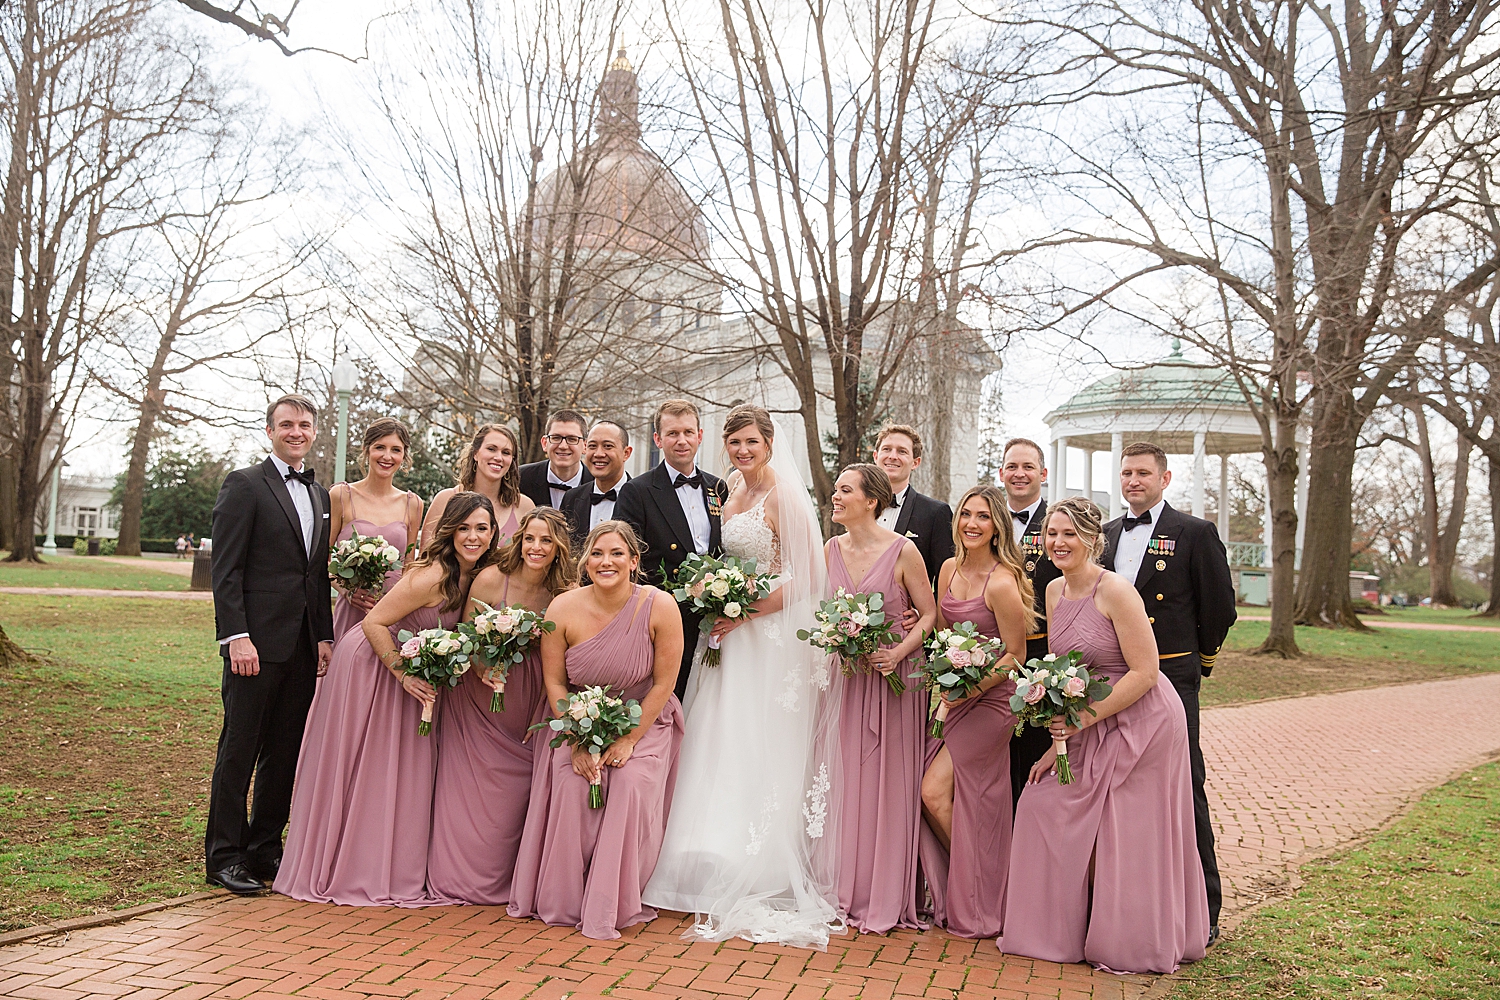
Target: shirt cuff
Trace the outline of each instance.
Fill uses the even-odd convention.
[[[223,646],[236,639],[249,637],[249,632],[244,633],[240,633],[220,640],[219,644]]]

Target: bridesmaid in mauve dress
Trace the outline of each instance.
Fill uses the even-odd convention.
[[[904,678],[914,672],[913,659],[937,615],[926,567],[916,545],[875,522],[881,510],[895,503],[887,473],[872,464],[848,466],[839,476],[832,495],[833,518],[847,533],[826,543],[829,593],[841,587],[850,593],[883,593],[885,614],[896,622],[903,641],[870,656],[874,672],[857,674],[843,681],[840,721],[841,769],[839,795],[839,904],[851,926],[868,933],[884,933],[896,927],[921,928],[917,910],[920,787],[924,766],[927,693],[912,683],[901,697],[893,695],[883,675],[894,671]],[[920,616],[909,634],[899,624],[908,607],[914,607]]]
[[[364,432],[360,458],[367,475],[357,482],[334,487],[330,492],[330,536],[337,542],[347,540],[356,531],[365,536],[379,536],[403,553],[403,566],[410,563],[416,552],[407,545],[416,538],[422,520],[423,503],[414,493],[397,489],[393,483],[394,476],[404,465],[410,453],[409,432],[400,422],[392,418],[380,418],[371,423]],[[348,591],[341,587],[336,576],[333,581],[338,595],[334,610],[334,634],[336,639],[361,622],[381,595],[362,590]],[[401,569],[388,573],[383,593],[389,590],[400,577]]]
[[[522,517],[536,505],[521,492],[518,460],[519,446],[515,433],[505,425],[487,423],[479,427],[457,462],[457,487],[444,489],[434,496],[426,519],[422,525],[422,549],[426,548],[426,539],[441,518],[446,505],[456,493],[470,491],[479,493],[489,498],[494,509],[497,528],[497,540],[502,544],[513,535]]]
[[[680,665],[683,640],[681,617],[671,596],[661,591],[631,583],[640,563],[640,546],[632,529],[622,521],[605,521],[593,529],[585,542],[582,566],[591,584],[559,596],[548,610],[558,629],[543,639],[543,667],[548,699],[553,706],[573,689],[606,684],[616,696],[641,702],[641,725],[606,749],[599,765],[566,743],[555,749],[538,747],[529,807],[513,881],[509,915],[537,918],[551,925],[576,927],[595,940],[619,938],[619,929],[655,918],[656,911],[642,904],[641,895],[659,857],[672,796],[683,729],[682,709],[673,691]],[[595,776],[601,776],[606,805],[596,810],[588,807],[588,785]]]
[[[425,888],[436,757],[435,738],[417,735],[422,709],[438,697],[429,683],[403,673],[395,636],[399,629],[451,628],[462,612],[472,574],[488,560],[494,544],[494,520],[491,502],[480,494],[462,493],[453,497],[428,549],[366,617],[361,627],[338,639],[327,675],[320,682],[310,711],[297,769],[286,850],[273,886],[276,891],[300,900],[355,905],[425,905],[431,902]],[[441,732],[441,712],[435,722]]]
[[[1008,703],[1015,686],[1006,673],[992,675],[981,682],[980,691],[953,705],[946,719],[943,741],[928,738],[928,768],[921,785],[925,822],[919,847],[922,869],[933,899],[933,921],[955,935],[972,938],[997,937],[1003,927],[1006,880],[1011,847],[1012,807],[1009,746],[1015,720]],[[1022,650],[1034,618],[1032,591],[1011,528],[1004,495],[992,486],[979,486],[969,489],[959,502],[954,531],[956,556],[946,561],[939,572],[939,629],[965,621],[973,623],[982,634],[1005,641],[1002,669],[1017,662],[1010,650]],[[959,599],[955,590],[970,595]]]
[[[1062,786],[1053,775],[1056,750],[1050,748],[1034,768],[1018,803],[1011,856],[1002,951],[1060,963],[1087,962],[1113,972],[1172,973],[1181,963],[1204,957],[1209,931],[1206,889],[1197,853],[1185,713],[1170,681],[1160,673],[1156,642],[1140,596],[1133,586],[1097,564],[1104,547],[1099,509],[1084,498],[1070,498],[1049,509],[1044,547],[1064,576],[1048,585],[1049,649],[1060,656],[1077,649],[1090,669],[1108,677],[1115,689],[1093,707],[1097,715],[1084,714],[1081,731],[1054,720],[1053,739],[1065,738],[1075,782]]]
[[[546,748],[547,736],[527,730],[543,718],[546,706],[539,645],[533,645],[523,661],[512,665],[504,682],[491,682],[483,669],[472,669],[445,698],[442,724],[437,733],[438,763],[434,796],[433,825],[428,857],[428,890],[437,901],[501,906],[509,902],[512,878],[528,805],[536,747]],[[577,571],[569,549],[568,523],[559,510],[537,507],[524,516],[514,538],[474,580],[469,592],[469,617],[481,609],[478,602],[496,608],[518,605],[544,613],[553,598],[577,585]],[[489,711],[495,690],[504,692],[504,708],[499,714]]]

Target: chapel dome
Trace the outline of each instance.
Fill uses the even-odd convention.
[[[596,138],[565,166],[545,176],[538,184],[534,216],[538,239],[546,243],[561,242],[571,236],[578,248],[593,250],[621,250],[647,258],[702,260],[708,255],[708,236],[701,212],[668,166],[640,142],[637,75],[621,47],[601,82],[595,126]]]

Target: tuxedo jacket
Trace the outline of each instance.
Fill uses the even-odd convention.
[[[1134,585],[1143,598],[1165,669],[1171,669],[1173,659],[1188,662],[1196,654],[1203,676],[1209,675],[1228,632],[1236,620],[1235,595],[1225,547],[1214,524],[1164,505],[1159,520],[1151,526],[1151,537]],[[1112,571],[1123,526],[1123,516],[1105,524],[1106,548],[1102,565]]]
[[[955,554],[952,533],[952,511],[948,504],[908,488],[894,527],[895,533],[911,539],[923,557],[930,580],[935,585],[937,576],[944,562]]]
[[[568,520],[571,550],[575,557],[581,555],[581,548],[589,533],[590,527],[595,481],[591,478],[566,492],[559,507]],[[619,505],[618,494],[631,479],[627,473],[620,483],[616,485],[617,496],[616,503],[616,518],[619,518]]]
[[[1019,546],[1022,552],[1025,570],[1033,585],[1036,616],[1036,625],[1027,637],[1026,660],[1041,658],[1048,653],[1048,628],[1046,614],[1046,592],[1049,584],[1061,576],[1061,571],[1054,566],[1045,552],[1043,543],[1047,516],[1047,505],[1044,498],[1032,515],[1023,531]]]
[[[538,506],[553,507],[548,479],[550,462],[545,459],[539,462],[522,465],[519,470],[520,484],[520,492],[530,498]],[[584,466],[579,486],[590,486],[593,482],[593,476]]]
[[[262,660],[273,663],[291,661],[305,620],[315,642],[334,640],[329,573],[329,493],[318,483],[309,489],[313,505],[314,526],[311,556],[304,548],[301,521],[286,484],[269,456],[261,465],[231,472],[222,484],[213,511],[212,575],[217,637],[221,639],[247,632]]]
[[[689,525],[672,483],[676,474],[663,462],[650,471],[621,485],[615,508],[615,517],[632,525],[644,545],[641,567],[646,578],[670,591],[665,584],[689,553],[694,551]],[[710,524],[709,555],[721,552],[721,508],[728,495],[726,482],[700,469]]]

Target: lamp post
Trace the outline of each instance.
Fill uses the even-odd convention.
[[[332,382],[338,398],[338,409],[336,447],[333,483],[345,482],[347,444],[348,440],[348,412],[349,400],[358,378],[357,368],[345,358],[334,365],[332,372]]]

